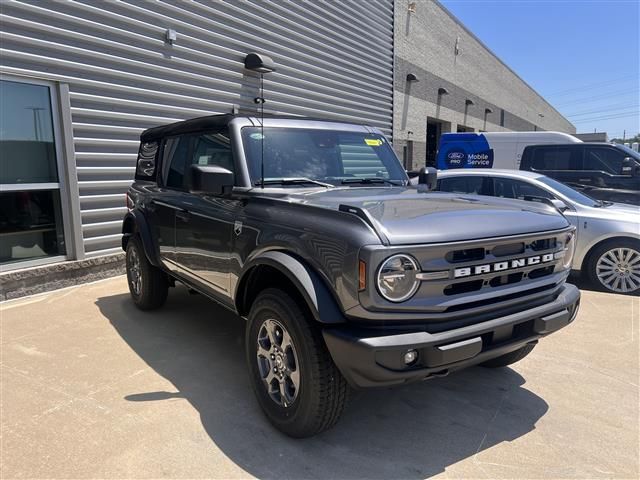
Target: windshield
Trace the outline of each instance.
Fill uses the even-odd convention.
[[[260,184],[261,174],[261,156],[264,151],[264,170],[265,184],[282,179],[294,179],[298,181],[285,184],[300,185],[306,180],[336,185],[343,184],[352,185],[391,184],[404,185],[407,181],[406,174],[387,140],[381,135],[359,132],[351,132],[317,129],[268,127],[263,129],[256,127],[243,127],[242,138],[252,184]]]
[[[536,179],[552,188],[572,201],[582,205],[593,207],[600,205],[600,202],[572,188],[549,177],[540,177]]]
[[[626,155],[633,158],[638,162],[640,162],[640,153],[639,153],[632,149],[622,144],[612,144],[617,148],[618,148],[623,151]]]

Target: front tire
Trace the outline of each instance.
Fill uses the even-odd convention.
[[[521,360],[529,354],[535,347],[535,343],[530,343],[519,349],[508,353],[504,355],[491,359],[485,362],[480,364],[480,366],[491,368],[499,368],[508,366]]]
[[[154,266],[148,261],[140,240],[139,236],[133,236],[128,240],[125,259],[126,265],[127,279],[130,293],[135,305],[142,310],[150,310],[159,308],[165,303],[168,292],[168,279],[166,274],[161,270]]]
[[[640,242],[622,239],[616,241],[609,241],[597,247],[590,253],[586,267],[586,273],[592,285],[600,290],[614,293],[627,294],[640,294]]]
[[[331,359],[319,329],[307,312],[300,308],[293,298],[282,290],[271,288],[260,293],[253,304],[248,319],[245,349],[252,385],[260,406],[272,424],[279,430],[292,437],[299,438],[312,436],[330,428],[337,422],[346,405],[349,389],[348,385]]]

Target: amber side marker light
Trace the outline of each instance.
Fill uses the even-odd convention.
[[[366,263],[360,259],[359,264],[359,291],[362,291],[366,289]]]

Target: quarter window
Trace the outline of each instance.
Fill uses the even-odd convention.
[[[146,142],[141,144],[138,155],[136,170],[136,179],[147,180],[155,176],[156,160],[158,149],[158,141]]]

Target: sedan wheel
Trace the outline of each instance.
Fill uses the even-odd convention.
[[[634,248],[625,246],[611,249],[606,251],[597,259],[595,267],[595,273],[598,280],[603,287],[610,291],[618,293],[627,293],[634,292],[640,288],[640,252]]]

